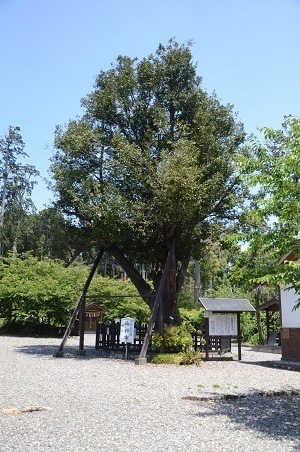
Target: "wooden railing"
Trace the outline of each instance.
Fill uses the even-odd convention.
[[[99,350],[120,351],[125,352],[126,343],[120,343],[120,322],[105,322],[97,324],[95,349]],[[215,352],[222,353],[231,351],[231,336],[211,336],[209,339],[209,350]],[[147,324],[141,323],[135,323],[135,338],[133,343],[128,345],[131,352],[140,352],[144,343],[144,339],[148,326]],[[203,335],[196,332],[192,333],[193,341],[193,346],[195,350],[205,351],[205,343],[203,343]],[[148,350],[148,351],[153,352],[151,339]],[[172,352],[179,351],[177,350],[167,350]]]

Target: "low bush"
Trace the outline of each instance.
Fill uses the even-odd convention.
[[[164,325],[164,335],[163,339],[158,333],[153,333],[153,338],[155,346],[159,347],[163,343],[166,348],[173,349],[180,351],[183,351],[191,347],[193,343],[193,339],[191,333],[194,332],[194,328],[190,323],[184,322],[180,325]]]
[[[181,360],[181,358],[180,354],[174,353],[167,354],[161,353],[163,354],[158,354],[154,356],[150,359],[150,362],[156,364],[174,364],[179,365]]]
[[[200,365],[202,361],[202,355],[200,351],[196,350],[196,351],[192,348],[190,348],[180,353],[180,364],[185,365],[190,365],[194,364],[196,365]]]

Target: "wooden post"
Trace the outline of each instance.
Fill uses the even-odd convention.
[[[77,354],[82,356],[85,355],[84,344],[85,321],[85,295],[82,299],[82,300],[79,312],[80,317],[79,320],[79,332],[80,336],[79,341],[79,348]]]
[[[101,248],[95,261],[88,277],[81,294],[79,298],[76,306],[74,309],[72,316],[68,325],[65,332],[59,348],[58,351],[53,354],[54,357],[62,357],[65,344],[70,334],[72,328],[79,312],[81,305],[84,299],[92,279],[94,275],[104,252],[104,248]]]
[[[195,260],[195,272],[194,291],[194,305],[197,305],[198,300],[200,296],[200,262],[199,260]]]
[[[146,364],[147,360],[146,361],[146,356],[153,328],[160,303],[162,303],[162,297],[170,267],[172,258],[175,251],[175,236],[170,251],[169,251],[166,263],[158,289],[153,307],[148,326],[144,339],[144,341],[139,357],[135,360],[135,364]]]
[[[129,345],[126,341],[125,350],[125,359],[128,360],[129,354]]]
[[[209,358],[209,319],[207,318],[205,318],[205,335],[206,345],[205,343],[206,359],[208,362]]]
[[[266,318],[267,334],[267,341],[268,341],[270,334],[270,319],[269,310],[267,307],[266,312]]]
[[[240,312],[238,312],[237,315],[237,327],[238,343],[238,360],[241,360],[241,335],[240,318]]]

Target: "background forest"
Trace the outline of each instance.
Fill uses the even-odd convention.
[[[30,196],[39,172],[30,164],[19,126],[11,126],[0,142],[0,314],[3,330],[50,331],[67,323],[99,248],[104,247],[105,253],[87,296],[106,309],[105,320],[128,316],[147,323],[150,314],[151,298],[158,286],[172,238],[176,236],[176,253],[164,302],[165,313],[179,322],[183,319],[201,325],[203,314],[197,300],[200,295],[220,297],[246,297],[256,307],[277,295],[277,283],[292,284],[299,290],[299,272],[297,263],[278,267],[279,259],[289,251],[299,252],[299,229],[300,119],[286,116],[280,130],[261,128],[258,137],[246,137],[230,106],[221,104],[215,95],[211,97],[203,90],[193,62],[190,46],[170,41],[167,46],[159,46],[156,53],[138,62],[127,57],[120,57],[111,70],[99,74],[92,92],[83,99],[84,116],[55,131],[54,154],[51,164],[52,187],[58,201],[37,212]],[[255,317],[245,313],[242,320],[243,341],[250,343],[266,343],[266,329],[264,313]],[[272,329],[279,329],[278,318],[274,314]]]

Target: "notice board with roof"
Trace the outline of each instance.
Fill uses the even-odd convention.
[[[208,349],[209,339],[212,336],[220,336],[224,335],[233,336],[237,336],[238,342],[238,359],[241,360],[241,339],[240,318],[240,314],[244,312],[255,312],[255,308],[251,305],[247,299],[239,298],[211,298],[199,297],[199,301],[205,310],[204,315],[206,322],[206,358],[208,361],[209,355]]]

